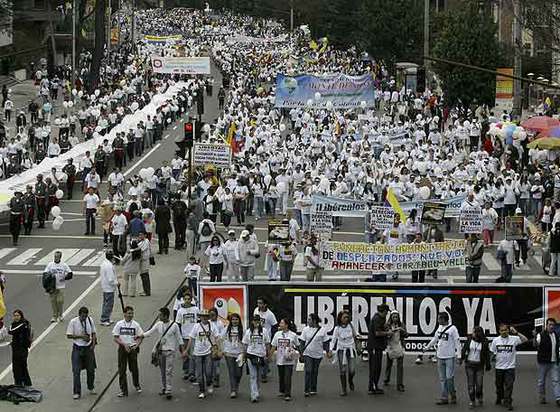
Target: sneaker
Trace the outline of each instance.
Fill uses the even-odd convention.
[[[135,388],[137,392],[138,393],[142,393],[142,388],[140,386],[136,386]]]
[[[64,319],[61,315],[58,319],[59,322],[63,322]]]
[[[208,386],[207,390],[208,394],[213,394],[214,391],[213,386]]]
[[[121,391],[122,392],[119,392],[117,396],[120,398],[128,396],[129,395],[125,393]]]
[[[257,403],[258,401],[258,399],[256,398],[252,398],[251,401],[253,403]]]
[[[309,395],[313,396],[317,395],[317,392],[312,391],[308,393],[311,394]]]
[[[90,395],[97,395],[97,393],[95,389],[90,389],[89,392]]]
[[[165,389],[163,389],[157,394],[160,396],[164,396],[165,394]]]
[[[233,390],[230,394],[230,398],[232,399],[237,398],[237,393],[234,391]]]
[[[304,397],[309,397],[310,395],[310,393],[308,392],[304,392]]]
[[[142,292],[141,293],[140,291],[139,296],[147,296],[146,293]]]
[[[475,407],[475,403],[471,401],[468,405],[469,409],[474,409]]]
[[[100,325],[103,326],[110,326],[111,324],[111,322],[105,321],[103,322],[101,322]]]
[[[440,400],[436,401],[436,405],[445,405],[449,404],[449,401],[446,399],[438,399]]]
[[[415,361],[415,364],[419,365],[423,364],[423,360],[422,357],[418,356]]]
[[[404,385],[397,385],[397,391],[402,392],[406,391],[405,390],[405,389]]]
[[[167,393],[166,395],[166,399],[169,400],[173,399],[172,398],[172,394],[171,393]]]
[[[292,400],[291,396],[288,395],[284,397],[285,402],[286,401],[290,401]]]
[[[203,399],[207,396],[203,393],[199,393],[198,397],[199,399]]]
[[[78,394],[73,394],[73,399],[76,400],[80,398],[80,395]]]
[[[437,358],[434,356],[431,357],[431,361],[433,364],[437,364]]]
[[[51,317],[50,323],[56,323],[57,321],[57,320],[54,316],[52,319]]]

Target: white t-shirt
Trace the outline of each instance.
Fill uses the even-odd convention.
[[[306,246],[304,254],[305,260],[305,265],[307,269],[312,269],[316,268],[313,264],[309,262],[307,258],[309,257],[311,261],[318,265],[320,265],[320,254],[313,254],[311,246]]]
[[[112,218],[111,220],[112,224],[112,234],[115,235],[123,235],[125,232],[126,227],[127,223],[126,217],[122,214],[119,215],[115,214]]]
[[[86,193],[83,199],[86,205],[86,209],[96,209],[100,200],[97,194],[92,194]]]
[[[294,332],[290,331],[277,331],[273,337],[271,345],[276,348],[276,365],[294,365],[297,361],[297,357],[292,355],[297,351],[298,343],[298,337]]]
[[[323,356],[323,344],[331,338],[327,334],[325,329],[321,326],[319,329],[307,326],[305,326],[299,338],[303,343],[304,341],[304,346],[307,345],[303,353],[304,356],[308,356],[315,359],[321,359]]]
[[[73,339],[73,343],[78,346],[88,346],[92,343],[91,336],[94,333],[96,333],[95,324],[89,316],[82,322],[78,316],[70,320],[69,325],[68,323],[66,334],[69,335],[82,335],[86,334],[90,335],[90,340],[86,341],[82,339]]]
[[[65,279],[66,275],[72,272],[72,271],[67,264],[63,262],[57,263],[53,261],[48,264],[44,271],[51,273],[55,276],[56,280],[56,289],[65,289]]]
[[[197,320],[199,311],[198,307],[194,306],[186,307],[180,306],[177,312],[175,320],[181,327],[181,334],[184,339],[189,339],[193,328],[197,324]]]
[[[490,351],[495,354],[496,363],[494,368],[500,370],[512,369],[516,367],[516,347],[522,343],[520,336],[511,336],[511,335],[506,338],[499,336],[494,338],[490,346]]]
[[[184,272],[187,278],[196,279],[198,279],[200,275],[201,268],[199,264],[195,263],[195,264],[188,263],[184,268]]]
[[[274,314],[271,310],[267,309],[264,313],[259,311],[258,306],[254,311],[254,315],[258,314],[260,316],[261,320],[261,324],[263,328],[269,332],[269,337],[271,334],[271,329],[278,323],[276,318]]]
[[[226,328],[224,331],[223,338],[223,349],[224,353],[228,355],[235,356],[239,355],[243,351],[242,342],[242,336],[239,336],[239,332],[238,327],[232,326],[229,334]]]
[[[218,344],[218,337],[215,331],[212,327],[210,323],[202,326],[202,323],[198,323],[193,326],[189,337],[194,340],[193,356],[202,356],[209,355],[211,351],[212,344]]]
[[[266,345],[270,343],[270,333],[264,328],[260,334],[257,329],[252,333],[250,329],[247,329],[244,334],[242,341],[243,344],[247,346],[246,354],[253,355],[260,357],[266,357]]]
[[[129,322],[123,319],[117,322],[113,328],[112,335],[116,337],[120,337],[120,339],[124,344],[128,345],[132,345],[137,342],[136,338],[143,334],[143,331],[139,323],[134,320],[132,320]]]

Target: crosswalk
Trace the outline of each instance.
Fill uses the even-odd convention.
[[[0,251],[0,266],[4,268],[27,266],[45,266],[50,262],[54,260],[54,253],[59,250],[62,254],[62,261],[73,267],[99,267],[103,258],[103,250],[91,248],[56,248],[52,249],[42,248],[2,248]]]
[[[34,273],[39,271],[54,259],[55,251],[61,251],[63,261],[73,268],[89,268],[93,274],[102,263],[104,251],[102,249],[88,248],[45,248],[36,247],[32,248],[0,248],[0,268],[7,273]],[[514,275],[522,279],[539,281],[549,278],[544,272],[542,266],[542,257],[539,250],[528,257],[528,264],[514,269]],[[481,280],[493,280],[499,275],[501,269],[500,264],[493,253],[484,253],[483,258],[483,263],[481,271]],[[362,281],[372,276],[366,272],[338,272],[326,270],[323,275],[323,280],[347,282]],[[293,271],[292,280],[305,280],[305,266],[303,253],[299,253],[296,258]],[[460,269],[440,272],[440,277],[449,282],[464,280],[464,271]],[[261,281],[269,280],[261,261],[257,265],[256,275],[255,279]],[[409,279],[409,274],[402,274],[402,278]]]

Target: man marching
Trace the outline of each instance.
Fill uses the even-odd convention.
[[[13,245],[17,246],[21,228],[23,218],[24,210],[24,201],[22,196],[22,192],[16,191],[13,198],[10,201],[10,227],[9,225],[11,236],[12,234]]]
[[[26,185],[26,192],[23,196],[24,206],[24,235],[31,235],[32,226],[34,218],[35,211],[37,210],[37,200],[35,194],[33,193],[33,189],[31,185]]]

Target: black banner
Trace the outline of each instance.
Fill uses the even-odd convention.
[[[357,331],[362,335],[367,335],[370,318],[376,311],[377,305],[385,302],[392,309],[398,310],[410,336],[406,342],[406,351],[418,351],[431,339],[437,328],[437,312],[447,311],[462,337],[467,337],[475,326],[481,326],[489,337],[496,337],[500,322],[507,323],[516,327],[521,333],[530,338],[535,325],[535,320],[544,318],[543,295],[543,288],[536,286],[463,286],[443,285],[365,284],[350,285],[336,284],[315,284],[311,283],[293,284],[273,283],[275,284],[248,284],[249,308],[254,309],[258,296],[263,296],[268,300],[270,308],[278,319],[285,317],[294,321],[298,331],[302,330],[310,313],[316,313],[331,333],[335,325],[337,313],[345,308],[352,312],[352,321]],[[526,350],[534,350],[529,343],[519,349]]]

